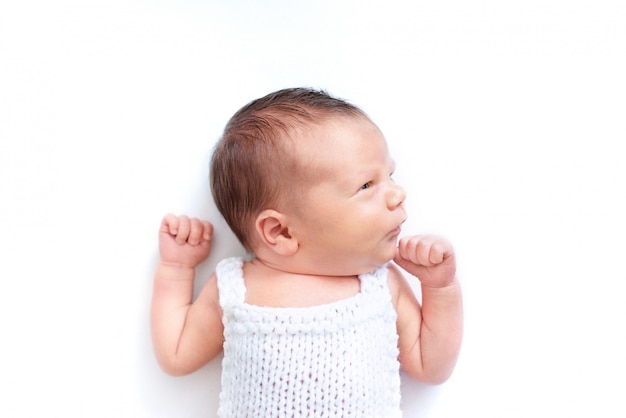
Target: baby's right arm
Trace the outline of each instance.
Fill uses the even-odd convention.
[[[157,360],[162,369],[169,374],[180,375],[191,373],[206,364],[222,350],[223,330],[215,274],[210,278],[200,293],[196,301],[192,301],[196,266],[208,257],[213,227],[209,222],[169,214],[164,217],[159,232],[159,247],[161,260],[155,273],[151,308],[151,326],[153,346]]]

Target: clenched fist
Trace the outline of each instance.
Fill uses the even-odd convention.
[[[213,227],[211,223],[195,218],[190,218],[184,215],[178,216],[172,214],[168,214],[163,218],[159,232],[159,249],[162,263],[168,265],[194,268],[209,256],[211,239],[213,232]]]
[[[455,280],[456,270],[456,264],[454,250],[450,243],[444,239],[434,236],[417,235],[400,239],[394,261],[401,267],[418,278],[423,286],[438,288],[448,286]]]

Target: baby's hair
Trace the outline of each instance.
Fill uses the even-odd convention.
[[[211,162],[211,189],[216,206],[240,242],[249,251],[253,249],[250,234],[256,217],[261,211],[279,203],[284,193],[292,193],[293,181],[301,176],[297,169],[298,165],[293,156],[288,150],[287,141],[295,141],[298,134],[313,126],[319,125],[333,117],[367,117],[363,111],[342,99],[336,98],[324,91],[306,88],[289,88],[272,93],[251,102],[235,113],[226,126],[222,137],[215,146]]]

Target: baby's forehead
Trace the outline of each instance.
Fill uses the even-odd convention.
[[[287,152],[291,154],[298,168],[304,174],[314,172],[316,176],[328,171],[332,172],[336,167],[362,153],[362,149],[370,149],[381,157],[391,160],[385,138],[376,125],[367,117],[343,116],[325,120],[319,123],[311,124],[293,132],[293,137],[288,141]]]

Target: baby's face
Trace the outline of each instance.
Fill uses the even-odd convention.
[[[300,216],[296,217],[294,226],[299,234],[300,251],[306,251],[311,260],[318,260],[341,274],[351,275],[368,272],[393,258],[401,225],[407,219],[404,208],[405,190],[392,180],[395,165],[389,154],[384,136],[372,122],[364,118],[342,117],[331,120],[313,131],[310,137],[300,143],[299,156],[305,160],[316,181],[303,190],[304,198],[300,205]]]

